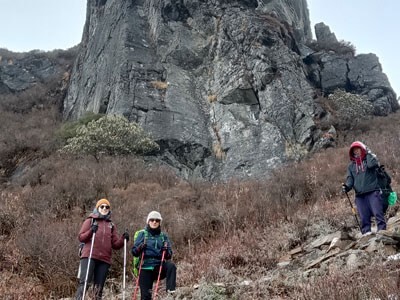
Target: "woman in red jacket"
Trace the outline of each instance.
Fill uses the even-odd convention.
[[[106,199],[102,199],[97,202],[95,209],[83,223],[79,235],[79,241],[86,244],[83,246],[80,263],[79,285],[76,294],[76,299],[80,300],[83,296],[87,271],[87,267],[89,259],[92,242],[92,238],[95,232],[95,237],[93,243],[93,248],[89,266],[89,271],[86,285],[93,281],[94,294],[97,300],[102,298],[102,292],[111,262],[112,249],[121,249],[124,245],[124,239],[129,240],[129,235],[126,231],[120,238],[118,235],[116,226],[111,221],[111,217],[110,202]]]

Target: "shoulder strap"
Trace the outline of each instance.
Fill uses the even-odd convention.
[[[161,231],[160,235],[162,239],[163,243],[166,239],[165,236],[165,233]]]
[[[139,229],[141,230],[137,230],[134,235],[134,240],[136,240],[136,239],[141,232],[144,232],[145,238],[149,237],[148,236],[148,232],[144,229]]]

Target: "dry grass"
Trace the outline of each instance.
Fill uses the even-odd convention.
[[[315,51],[333,51],[338,54],[341,55],[347,55],[350,57],[354,57],[356,53],[356,47],[350,42],[342,40],[335,42],[322,42],[312,41],[306,45]]]
[[[218,142],[217,142],[213,144],[213,152],[216,158],[220,160],[221,160],[225,159],[226,155],[226,153],[223,149],[221,144]]]
[[[296,299],[313,300],[325,299],[330,300],[342,299],[347,300],[370,299],[395,299],[394,296],[400,295],[399,276],[399,263],[397,262],[385,266],[377,264],[369,266],[363,270],[342,272],[344,270],[335,270],[329,275],[323,279],[319,278],[312,280],[307,284],[301,287],[294,292]]]
[[[207,99],[209,103],[213,103],[217,101],[217,95],[213,94],[212,95],[208,95]]]
[[[160,90],[166,90],[168,87],[168,82],[158,81],[151,81],[150,83],[152,87],[157,89]]]

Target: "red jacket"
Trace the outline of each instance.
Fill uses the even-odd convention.
[[[121,249],[124,245],[124,240],[123,236],[118,237],[117,229],[115,225],[109,220],[99,218],[99,215],[92,213],[83,223],[81,229],[79,233],[79,241],[85,244],[82,250],[81,258],[89,258],[93,234],[91,230],[92,218],[95,219],[98,225],[98,229],[95,236],[92,254],[92,258],[111,264],[112,249]]]

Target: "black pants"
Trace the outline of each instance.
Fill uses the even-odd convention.
[[[141,294],[141,300],[151,300],[152,294],[153,282],[157,280],[159,272],[159,267],[155,267],[154,270],[147,270],[141,269],[139,277],[139,283]],[[170,291],[175,291],[176,285],[176,267],[173,262],[167,261],[163,265],[161,272],[160,280],[166,278],[166,289]]]
[[[110,265],[107,263],[95,259],[91,259],[89,269],[87,286],[85,295],[91,294],[91,295],[95,294],[95,299],[98,300],[102,299],[102,295],[103,289],[106,279]],[[80,264],[79,285],[76,294],[76,300],[81,300],[83,295],[84,288],[87,270],[88,258],[83,258],[80,260]],[[93,282],[93,291],[88,291],[89,283]]]

